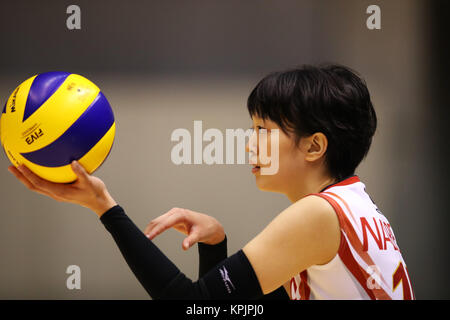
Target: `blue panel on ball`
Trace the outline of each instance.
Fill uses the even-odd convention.
[[[35,164],[48,167],[56,167],[68,165],[74,160],[78,160],[88,152],[106,133],[110,129],[114,122],[114,116],[111,108],[105,96],[100,92],[91,105],[86,110],[68,130],[56,140],[52,143],[41,149],[27,153],[22,153],[23,157]]]
[[[6,103],[5,103],[2,113],[6,113]]]
[[[48,72],[37,75],[33,81],[28,95],[24,113],[23,120],[24,121],[38,109],[61,85],[70,74],[66,72]]]

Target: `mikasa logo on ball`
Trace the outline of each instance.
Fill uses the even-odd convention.
[[[12,100],[11,103],[11,113],[15,112],[16,110],[15,106],[16,102],[16,99],[17,93],[20,88],[20,85],[15,91],[13,94]]]

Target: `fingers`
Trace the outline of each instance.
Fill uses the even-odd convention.
[[[21,182],[28,188],[34,191],[35,191],[35,187],[17,168],[13,166],[9,166],[8,169],[10,172],[14,174],[17,179]]]
[[[156,218],[150,222],[144,230],[144,234],[148,235],[158,224],[162,221],[167,218],[167,217],[170,212],[170,211]]]
[[[74,160],[71,164],[72,169],[77,176],[77,178],[81,181],[87,181],[89,177],[89,175],[81,164],[78,162]]]
[[[44,190],[49,191],[53,188],[52,183],[41,178],[35,174],[29,169],[25,166],[21,165],[17,168],[23,176],[30,182],[31,182],[34,187],[40,189],[46,189]]]
[[[55,183],[45,180],[41,178],[35,174],[29,169],[24,165],[20,165],[17,169],[22,175],[26,179],[21,179],[18,177],[20,181],[24,183],[28,187],[32,190],[38,192],[43,193],[52,197],[59,198],[59,199],[63,198],[66,193],[72,186]],[[28,183],[25,181],[27,179]]]
[[[8,169],[17,179],[29,189],[36,192],[53,198],[58,201],[62,200],[62,199],[43,190],[38,188],[21,173],[17,168],[13,166],[9,166]]]
[[[182,247],[185,250],[187,250],[199,241],[200,234],[197,231],[190,228],[191,221],[188,221],[187,214],[189,210],[178,208],[173,208],[173,209],[153,220],[149,224],[144,230],[144,234],[151,240],[166,230],[175,227],[178,231],[183,230],[182,232],[189,235],[183,240]]]
[[[179,209],[169,214],[170,210],[166,215],[161,216],[148,226],[145,233],[146,233],[147,237],[151,240],[166,230],[171,228],[178,224],[186,222],[183,209]]]
[[[179,208],[173,208],[164,214],[152,220],[147,226],[144,231],[144,235],[145,233],[146,235],[150,233],[154,227],[166,219],[167,219],[167,217],[173,214],[179,210],[183,210]]]
[[[191,247],[196,243],[199,241],[199,233],[195,231],[194,231],[186,238],[185,238],[182,244],[182,248],[185,250],[187,250]]]

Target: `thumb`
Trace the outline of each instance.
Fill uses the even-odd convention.
[[[197,242],[198,242],[198,235],[197,233],[193,233],[191,234],[183,240],[183,244],[182,245],[184,250],[188,250],[191,247]]]
[[[74,160],[71,164],[72,169],[76,175],[78,179],[83,180],[87,180],[88,178],[88,174],[84,168],[80,165],[78,161]]]

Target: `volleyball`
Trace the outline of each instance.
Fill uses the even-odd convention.
[[[29,169],[42,178],[53,182],[68,183],[76,180],[76,176],[70,165],[73,160],[77,160],[85,168],[88,173],[94,172],[107,158],[113,145],[115,134],[115,121],[113,111],[106,97],[94,83],[80,75],[64,72],[48,72],[35,75],[22,83],[14,90],[4,105],[0,120],[0,141],[7,156],[14,166],[25,164]]]

